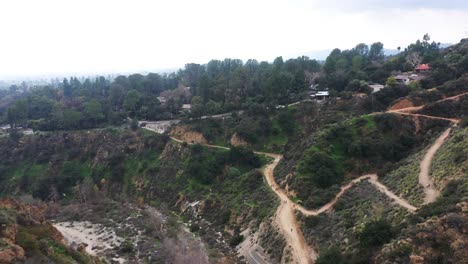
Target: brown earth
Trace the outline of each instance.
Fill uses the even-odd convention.
[[[414,103],[410,100],[406,98],[399,101],[390,107],[389,110],[396,110],[410,107],[414,107]]]
[[[185,126],[174,126],[169,133],[170,135],[175,137],[183,141],[188,143],[192,143],[207,144],[207,141],[201,133],[193,131],[191,131]]]
[[[230,144],[233,146],[241,146],[243,147],[248,146],[248,143],[243,139],[236,133],[234,133],[231,138],[230,140]]]

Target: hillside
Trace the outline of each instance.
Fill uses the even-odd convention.
[[[466,242],[468,175],[468,131],[467,40],[443,50],[426,35],[400,53],[387,57],[382,54],[383,44],[359,45],[349,50],[334,49],[322,65],[305,57],[283,61],[280,56],[273,63],[235,60],[212,61],[205,65],[189,64],[176,74],[160,76],[156,74],[119,76],[112,80],[104,78],[82,82],[73,77],[54,87],[38,87],[22,92],[12,89],[0,98],[4,125],[0,129],[0,197],[0,263],[34,263],[39,261],[57,263],[318,263],[348,264],[367,263],[463,263],[468,257]],[[371,89],[378,83],[386,83],[377,92]],[[399,80],[416,76],[407,83]],[[324,98],[316,98],[319,90]]]

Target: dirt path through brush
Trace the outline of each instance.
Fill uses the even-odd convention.
[[[418,179],[420,184],[423,186],[425,195],[424,200],[424,204],[431,203],[435,201],[439,194],[439,190],[435,189],[432,179],[430,177],[430,166],[433,158],[436,152],[441,146],[445,140],[450,134],[451,128],[449,128],[442,133],[442,134],[429,149],[425,155],[420,165],[420,173]]]
[[[309,210],[291,201],[286,193],[276,182],[274,176],[274,170],[282,158],[282,155],[263,152],[254,152],[254,153],[268,156],[275,159],[264,168],[264,175],[268,184],[275,193],[280,198],[280,204],[276,212],[276,218],[275,220],[287,242],[287,246],[291,247],[293,263],[310,264],[318,257],[318,253],[312,248],[308,246],[305,240],[300,227],[295,216],[295,210],[299,211],[305,215],[310,216],[318,215],[332,208],[333,206],[346,191],[357,183],[366,179],[380,191],[399,205],[414,213],[417,208],[404,199],[398,196],[388,189],[385,185],[378,181],[378,176],[374,174],[363,175],[342,186],[340,192],[329,202],[317,210]],[[440,136],[427,152],[420,166],[419,182],[424,188],[425,194],[424,203],[434,202],[438,195],[438,191],[434,187],[429,175],[430,164],[435,153],[440,147],[449,134],[451,129],[450,127]],[[395,110],[389,110],[388,113],[392,113],[417,117],[423,117],[433,119],[446,120],[457,124],[460,120],[447,118],[410,113],[410,112],[422,109],[424,106],[411,107]],[[228,147],[206,144],[201,144],[207,147],[229,150]],[[464,93],[459,95],[437,101],[454,100],[468,93]],[[181,143],[185,142],[181,140],[171,136],[172,140]],[[156,130],[149,128],[144,128],[156,132]],[[187,142],[189,145],[194,143]]]

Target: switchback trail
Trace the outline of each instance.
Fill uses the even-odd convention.
[[[442,134],[429,149],[425,155],[420,165],[420,173],[418,179],[420,184],[423,186],[425,194],[424,200],[424,204],[431,203],[435,201],[439,194],[439,191],[435,188],[433,183],[429,175],[431,162],[436,152],[441,146],[445,140],[450,134],[451,128],[449,128],[442,133]]]
[[[441,146],[445,140],[449,135],[452,128],[450,127],[443,132],[436,140],[432,146],[428,150],[420,164],[420,172],[418,178],[419,183],[423,188],[425,195],[423,204],[426,204],[434,202],[440,194],[438,190],[436,189],[430,176],[430,166],[433,158],[436,152]],[[439,117],[411,113],[415,111],[422,109],[425,105],[420,106],[404,108],[400,109],[392,110],[386,112],[397,114],[416,117],[421,117],[438,120],[444,120],[449,121],[456,125],[460,122],[460,119]],[[435,103],[441,102],[449,100],[457,100],[461,97],[468,94],[468,92],[454,96],[445,98],[441,100],[434,102]]]
[[[274,159],[271,163],[264,167],[263,173],[268,184],[275,193],[280,198],[280,204],[276,212],[276,216],[275,220],[292,251],[293,263],[310,264],[318,257],[318,253],[312,248],[308,246],[305,240],[300,227],[295,216],[295,210],[299,211],[305,215],[310,216],[318,215],[332,208],[333,206],[346,191],[357,183],[366,179],[381,192],[387,196],[399,205],[411,212],[415,212],[417,208],[404,199],[398,196],[388,189],[385,185],[378,181],[378,176],[374,174],[363,175],[342,186],[340,192],[329,202],[316,210],[309,210],[291,201],[286,193],[276,182],[274,176],[274,170],[282,158],[282,155],[264,152],[254,151],[254,153],[268,156]],[[429,149],[420,165],[419,183],[424,187],[425,194],[424,203],[434,202],[438,195],[438,191],[434,187],[429,175],[430,166],[433,156],[443,143],[450,133],[451,127],[443,133]],[[417,117],[423,117],[433,119],[446,120],[456,124],[459,122],[459,119],[446,118],[411,113],[414,111],[422,109],[424,105],[420,106],[386,111],[392,113]],[[207,147],[229,150],[229,147],[220,146],[208,144],[201,144]],[[448,100],[455,100],[468,93],[464,93],[459,95],[443,99],[436,102]],[[171,136],[172,140],[181,143],[185,142],[181,140]],[[157,132],[153,129],[144,127],[145,129]],[[185,143],[192,144],[190,141]]]
[[[404,199],[398,196],[388,189],[385,185],[378,181],[378,177],[377,174],[367,174],[369,175],[364,175],[357,178],[353,180],[347,184],[341,187],[340,192],[331,201],[324,205],[320,208],[316,210],[309,210],[300,205],[295,205],[297,210],[305,215],[310,216],[315,216],[327,211],[333,207],[333,206],[345,192],[357,183],[361,182],[363,180],[367,179],[369,183],[373,185],[381,192],[387,196],[399,205],[407,209],[408,211],[413,212],[417,210],[417,208]]]

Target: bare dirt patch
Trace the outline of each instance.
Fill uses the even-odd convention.
[[[414,103],[410,100],[406,98],[399,101],[390,107],[389,110],[397,110],[410,107],[414,107],[415,106]]]
[[[188,143],[194,143],[205,144],[208,142],[207,141],[204,136],[200,133],[199,132],[191,131],[185,126],[177,126],[173,128],[172,128],[170,132],[169,133],[170,135]]]

